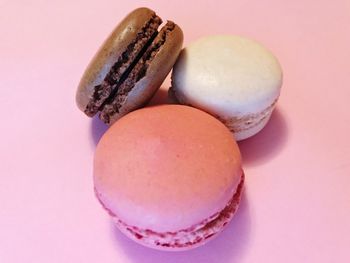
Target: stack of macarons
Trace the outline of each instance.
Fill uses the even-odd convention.
[[[244,179],[241,156],[236,141],[246,139],[260,131],[267,123],[279,97],[282,80],[282,71],[277,59],[265,48],[254,41],[242,37],[225,35],[204,37],[182,49],[183,33],[178,25],[169,21],[161,28],[162,20],[154,11],[147,8],[139,8],[127,15],[117,26],[101,47],[88,66],[79,84],[76,99],[79,109],[92,118],[97,113],[101,120],[110,126],[97,145],[94,161],[94,188],[97,199],[113,219],[119,229],[127,236],[139,243],[149,247],[165,250],[185,250],[204,244],[221,232],[236,212],[241,198]],[[179,105],[162,105],[143,108],[159,88],[172,68],[172,86],[169,90],[169,95]]]

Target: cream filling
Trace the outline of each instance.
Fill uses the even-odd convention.
[[[217,117],[220,121],[224,123],[231,131],[232,132],[237,133],[249,130],[250,129],[254,128],[257,126],[267,118],[270,116],[273,110],[276,103],[277,103],[277,98],[272,104],[260,112],[255,114],[248,114],[242,117],[237,117],[225,118]]]

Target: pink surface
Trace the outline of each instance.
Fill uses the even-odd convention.
[[[350,78],[350,4],[349,0],[317,1],[219,1],[197,4],[187,1],[147,1],[147,5],[155,9],[164,18],[172,19],[182,26],[185,36],[185,44],[203,35],[222,33],[240,34],[259,40],[275,52],[284,70],[284,83],[280,101],[270,123],[260,134],[240,144],[243,156],[246,175],[246,186],[242,205],[233,221],[219,237],[206,245],[193,251],[175,253],[159,252],[145,248],[128,240],[113,227],[109,218],[95,199],[92,187],[92,157],[97,142],[105,128],[97,119],[90,120],[77,110],[74,101],[76,87],[87,63],[105,37],[125,14],[142,3],[134,1],[17,1],[1,0],[0,5],[0,59],[1,89],[0,104],[2,115],[1,128],[0,239],[0,262],[121,262],[125,263],[152,262],[350,262],[350,224],[350,116],[348,107]],[[159,92],[157,101],[163,101],[164,92]]]

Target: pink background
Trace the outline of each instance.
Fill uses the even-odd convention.
[[[350,262],[350,119],[349,109],[350,87],[350,0],[290,1],[269,0],[263,1],[202,1],[195,5],[193,1],[88,1],[0,0],[0,109],[2,113],[0,155],[0,262],[121,262],[125,263],[152,262]],[[203,35],[224,33],[244,35],[259,40],[272,50],[279,59],[284,70],[284,83],[281,98],[269,124],[259,135],[240,143],[247,177],[245,192],[240,209],[233,221],[219,237],[208,244],[193,251],[174,253],[159,252],[145,248],[130,241],[117,231],[94,197],[92,187],[92,160],[95,146],[106,127],[96,119],[88,119],[75,107],[75,90],[83,70],[100,44],[121,18],[135,7],[146,5],[154,9],[162,18],[174,20],[183,28],[186,44]],[[159,91],[155,103],[165,101],[165,91]],[[169,87],[168,79],[162,89]]]

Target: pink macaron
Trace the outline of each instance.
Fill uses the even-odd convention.
[[[199,246],[218,234],[232,218],[238,207],[242,191],[244,176],[241,166],[241,157],[238,147],[229,130],[219,121],[207,113],[191,107],[178,105],[161,105],[137,110],[127,115],[111,126],[101,139],[97,147],[94,160],[94,185],[96,195],[102,205],[110,214],[118,227],[124,234],[140,244],[150,247],[163,250],[184,250]]]

